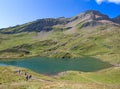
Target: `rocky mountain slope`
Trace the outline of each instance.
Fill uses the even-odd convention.
[[[47,31],[51,31],[53,28],[53,26],[58,25],[63,25],[65,26],[71,23],[73,23],[77,21],[80,22],[75,24],[76,25],[80,23],[85,23],[81,25],[83,26],[81,27],[92,26],[101,25],[105,24],[109,24],[113,25],[120,26],[120,16],[110,19],[112,18],[110,18],[106,15],[100,13],[100,12],[92,10],[88,10],[88,11],[82,13],[76,16],[69,18],[59,17],[61,18],[53,18],[39,19],[35,21],[27,23],[22,25],[18,25],[13,27],[11,27],[0,29],[0,33],[9,34],[13,34],[23,32],[36,32]],[[72,26],[71,27],[72,29]]]
[[[120,63],[120,51],[117,49],[120,49],[120,18],[119,16],[115,18],[109,18],[108,16],[101,13],[97,11],[91,10],[87,11],[77,15],[70,18],[63,18],[65,17],[55,18],[39,19],[35,21],[12,27],[4,28],[0,29],[0,58],[16,58],[20,57],[41,56],[53,57],[62,58],[78,58],[84,56],[90,56],[101,59],[102,60],[107,61],[114,64],[119,63]]]

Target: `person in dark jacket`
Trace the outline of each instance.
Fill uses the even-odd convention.
[[[29,78],[30,80],[32,77],[32,75],[30,75]]]
[[[30,80],[29,79],[29,76],[27,74],[26,76],[26,81]]]

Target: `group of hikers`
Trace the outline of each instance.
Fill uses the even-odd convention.
[[[28,75],[25,71],[24,73],[20,70],[17,70],[19,71],[15,71],[20,75],[24,74],[25,75],[25,77],[26,81],[27,81],[32,78],[32,75]]]

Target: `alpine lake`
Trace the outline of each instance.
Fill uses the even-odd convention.
[[[75,71],[88,72],[92,72],[107,68],[111,67],[112,65],[106,62],[101,61],[101,60],[90,57],[84,57],[77,59],[60,59],[54,58],[38,57],[33,57],[29,58],[15,59],[4,59],[0,60],[0,66],[14,66],[27,68],[35,72],[44,74],[51,75],[66,71]]]

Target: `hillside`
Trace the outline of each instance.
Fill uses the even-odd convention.
[[[35,73],[27,69],[15,67],[10,66],[8,67],[0,67],[0,89],[119,89],[120,87],[119,82],[120,84],[120,76],[119,78],[120,73],[119,68],[115,67],[114,67],[100,71],[96,72],[89,72],[87,73],[75,71],[68,71],[57,74],[59,75],[51,76],[47,76],[40,74]],[[24,73],[25,72],[30,75],[31,73],[32,77],[30,80],[26,81]],[[20,74],[16,72],[19,68],[20,69],[22,73]]]
[[[97,11],[91,10],[87,11],[77,15],[70,18],[63,18],[65,17],[55,18],[39,19],[35,21],[12,27],[0,29],[0,58],[17,58],[21,57],[42,56],[48,57],[65,58],[77,58],[85,56],[91,56],[97,58],[101,60],[106,61],[112,64],[119,64],[120,62],[120,50],[117,49],[120,49],[120,27],[119,16],[115,18],[109,18],[108,16],[101,13]]]

